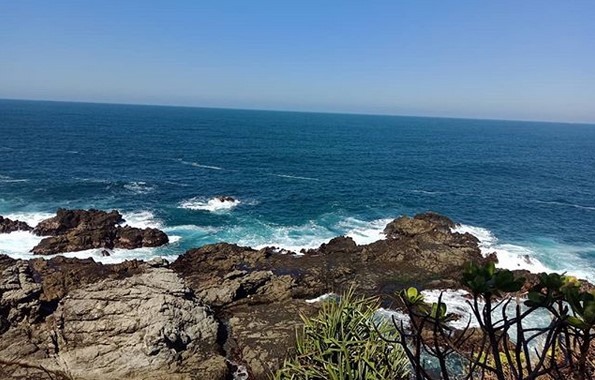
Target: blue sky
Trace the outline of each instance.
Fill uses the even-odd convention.
[[[591,122],[595,121],[595,1],[453,1],[449,0],[373,1],[164,1],[20,1],[0,1],[0,98],[39,99],[317,111]]]

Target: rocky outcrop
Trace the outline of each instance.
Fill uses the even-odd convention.
[[[116,211],[107,212],[98,210],[73,210],[59,209],[56,216],[40,222],[33,231],[37,235],[48,236],[30,251],[36,254],[50,255],[58,253],[101,248],[120,248],[131,249],[143,247],[156,247],[168,243],[168,238],[165,233],[157,229],[149,228],[141,229],[128,226],[120,226],[124,221],[121,214]]]
[[[76,259],[66,262],[53,259],[44,264],[13,261],[4,267],[0,284],[0,309],[4,318],[0,348],[5,378],[59,378],[63,376],[79,379],[129,378],[142,379],[224,379],[228,374],[228,367],[218,341],[219,324],[208,307],[202,304],[186,286],[176,273],[158,263],[136,263],[132,274],[122,267],[114,268],[89,261],[80,264],[85,269],[75,268]],[[66,273],[90,274],[93,267],[97,270],[93,279],[84,279],[82,284],[68,283],[57,291],[50,290],[55,281],[45,279],[63,268]],[[54,308],[43,310],[42,303],[51,303],[48,299],[53,300]],[[40,285],[34,278],[45,280]]]
[[[59,209],[54,217],[42,221],[35,227],[33,232],[37,235],[42,236],[52,236],[63,235],[74,230],[99,230],[114,227],[119,224],[125,222],[121,214],[115,210],[108,212],[93,209],[89,210],[77,210]]]
[[[350,237],[337,237],[317,249],[307,250],[301,257],[294,254],[279,254],[273,247],[259,250],[224,243],[209,245],[188,251],[177,259],[170,267],[178,272],[195,291],[201,301],[215,307],[222,322],[226,327],[226,349],[231,359],[249,367],[252,378],[265,379],[293,345],[296,327],[300,324],[299,314],[312,315],[317,309],[304,301],[308,298],[313,298],[328,292],[341,292],[354,285],[362,292],[372,295],[380,295],[386,303],[393,299],[394,291],[406,286],[439,287],[457,282],[464,264],[469,261],[484,261],[475,239],[472,235],[452,233],[453,221],[429,212],[412,218],[404,217],[393,221],[387,228],[387,239],[359,247]]]
[[[14,220],[0,216],[0,233],[10,233],[16,231],[30,231],[34,229],[25,222]]]
[[[220,380],[228,378],[232,363],[247,367],[251,379],[265,379],[276,369],[294,343],[296,329],[301,325],[300,315],[313,315],[319,306],[305,301],[328,292],[341,292],[354,285],[364,294],[381,296],[384,303],[391,302],[394,291],[406,286],[437,287],[458,282],[464,262],[484,262],[475,237],[452,232],[454,222],[436,214],[429,213],[396,219],[386,227],[386,240],[359,246],[350,237],[337,237],[319,247],[299,255],[288,253],[281,254],[274,248],[255,249],[224,243],[209,245],[187,251],[171,264],[157,259],[150,262],[131,261],[112,265],[103,265],[94,261],[57,257],[47,260],[16,261],[0,254],[0,359],[11,363],[0,367],[0,378],[47,378],[40,366],[58,378],[63,375],[81,379],[117,378],[144,379],[197,379]],[[62,210],[57,217],[40,225],[38,233],[57,234],[50,239],[64,238],[64,246],[108,241],[126,248],[159,241],[159,234],[153,230],[140,234],[132,228],[119,226],[120,214],[93,211],[85,212]],[[100,234],[110,230],[109,240]]]

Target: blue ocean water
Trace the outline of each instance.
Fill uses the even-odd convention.
[[[163,248],[114,252],[107,260],[179,254],[190,248],[224,240],[256,247],[272,245],[288,248],[313,247],[337,235],[348,234],[363,243],[378,239],[387,221],[400,215],[432,210],[449,216],[480,238],[485,251],[497,251],[503,266],[565,271],[595,280],[595,125],[284,112],[1,100],[0,105],[0,215],[19,218],[33,223],[52,214],[58,207],[121,209],[130,225],[163,227],[173,242]],[[0,252],[27,258],[36,238],[24,232],[0,236]],[[239,202],[220,202],[213,198],[219,195],[233,196]],[[77,253],[98,258],[96,252]]]

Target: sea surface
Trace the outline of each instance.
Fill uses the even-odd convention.
[[[256,247],[271,245],[293,250],[315,247],[337,235],[350,235],[360,244],[383,238],[382,229],[392,218],[432,210],[446,215],[462,225],[458,229],[478,235],[485,253],[497,251],[501,267],[562,271],[595,281],[595,125],[410,117],[260,111],[217,109],[0,100],[0,215],[35,223],[52,215],[59,208],[120,209],[129,225],[159,227],[169,235],[171,243],[165,247],[115,251],[107,258],[92,250],[65,254],[108,262],[156,256],[175,257],[190,248],[223,241]],[[33,257],[28,251],[41,239],[24,231],[0,235],[0,252],[21,258]],[[231,196],[237,200],[220,202],[216,196]]]

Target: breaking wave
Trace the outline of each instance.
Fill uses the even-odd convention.
[[[562,272],[591,281],[595,281],[595,270],[589,262],[581,258],[581,253],[588,253],[595,252],[595,246],[588,245],[580,246],[563,244],[551,241],[545,242],[533,242],[521,245],[509,243],[503,243],[490,231],[484,228],[462,224],[457,226],[453,231],[463,233],[469,233],[478,238],[481,251],[484,256],[495,253],[498,259],[498,267],[511,270],[523,269],[534,273],[549,272]]]
[[[187,200],[181,202],[179,205],[180,208],[194,210],[200,210],[212,212],[224,212],[229,211],[238,206],[242,202],[236,199],[225,197],[215,197],[208,199],[201,197],[194,197]]]

